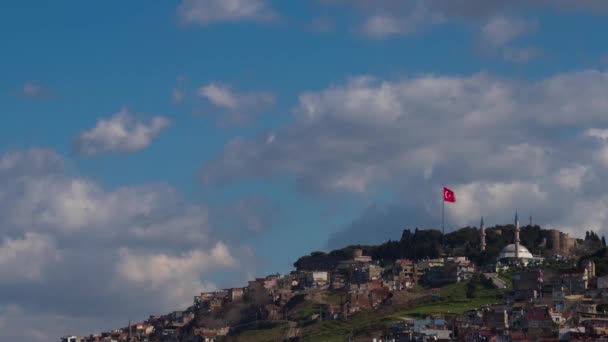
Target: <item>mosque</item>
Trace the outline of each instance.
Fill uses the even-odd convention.
[[[502,249],[497,258],[496,264],[498,269],[507,265],[518,264],[525,266],[532,264],[541,263],[544,259],[540,257],[532,255],[526,247],[520,244],[520,226],[517,212],[515,215],[515,232],[514,243],[506,246]],[[480,226],[481,246],[481,251],[485,251],[486,247],[486,234],[483,219],[482,217]]]

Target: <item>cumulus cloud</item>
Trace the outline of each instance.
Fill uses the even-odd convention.
[[[599,181],[606,170],[608,152],[604,129],[597,129],[608,125],[608,102],[603,95],[608,89],[608,74],[602,71],[588,70],[554,75],[543,79],[529,81],[502,78],[483,73],[466,76],[421,75],[397,80],[385,81],[366,76],[352,78],[343,83],[301,94],[294,112],[293,123],[251,139],[238,138],[227,144],[221,154],[203,165],[200,176],[208,184],[222,184],[254,179],[270,179],[279,175],[287,175],[295,180],[300,190],[311,195],[344,194],[360,194],[367,197],[390,189],[397,191],[400,211],[413,207],[415,214],[405,223],[437,226],[440,194],[433,192],[444,183],[451,183],[459,194],[459,201],[449,214],[454,225],[476,224],[481,213],[496,217],[498,223],[510,222],[514,209],[529,210],[543,223],[600,229],[603,218],[584,209],[584,203],[603,202],[607,188]],[[581,209],[574,212],[567,209],[572,200],[581,203]],[[566,137],[555,132],[572,132]],[[421,192],[425,197],[410,195]]]
[[[593,159],[608,169],[608,129],[591,128],[585,131],[584,136],[592,138],[596,140],[598,144],[598,148],[593,152]]]
[[[224,112],[220,119],[220,124],[225,125],[235,125],[244,124],[248,122],[250,118],[248,114],[264,111],[274,106],[276,99],[274,95],[268,92],[240,92],[226,85],[217,83],[211,83],[198,89],[197,95],[205,99],[213,106]]]
[[[219,233],[209,223],[209,209],[203,204],[191,203],[182,198],[176,190],[164,184],[151,184],[121,187],[110,191],[85,178],[70,176],[65,169],[63,159],[53,151],[44,148],[0,154],[0,201],[7,204],[0,207],[0,234],[5,237],[0,243],[0,322],[10,320],[11,326],[39,322],[36,328],[40,338],[27,334],[35,329],[23,330],[17,336],[23,341],[47,340],[69,333],[83,334],[121,326],[117,320],[144,318],[150,314],[185,308],[197,292],[225,284],[211,281],[215,272],[229,269],[237,281],[244,281],[246,263],[236,262],[245,254],[249,260],[255,259],[243,245],[233,245],[218,239]],[[13,336],[4,329],[0,329],[0,337]],[[78,317],[90,317],[87,321]],[[10,309],[16,305],[20,310]]]
[[[27,232],[23,238],[14,239],[6,238],[0,245],[0,283],[18,283],[24,281],[37,281],[41,279],[42,272],[46,264],[61,261],[61,256],[56,247],[54,242],[50,237],[36,233]]]
[[[64,236],[72,236],[80,234],[101,239],[121,239],[125,242],[182,246],[204,242],[210,232],[208,221],[208,209],[204,206],[187,203],[173,188],[162,184],[152,184],[119,188],[108,192],[91,180],[67,176],[61,158],[52,151],[43,149],[33,149],[28,151],[7,153],[0,158],[0,200],[7,202],[0,211],[0,215],[6,226],[0,228],[12,233],[17,233],[26,229],[35,230],[41,233],[50,232]],[[119,234],[107,227],[122,227]]]
[[[608,88],[607,75],[601,72],[588,71],[554,76],[537,82],[524,82],[497,78],[486,74],[458,77],[428,75],[397,81],[381,81],[368,77],[358,77],[350,80],[343,85],[302,94],[295,112],[296,123],[273,133],[273,142],[269,142],[266,135],[254,140],[237,139],[228,144],[218,158],[205,164],[202,173],[203,179],[210,183],[230,182],[246,178],[268,177],[284,172],[291,174],[308,190],[364,192],[371,184],[405,173],[441,172],[440,162],[469,160],[468,154],[484,155],[494,161],[473,167],[472,160],[468,166],[476,174],[486,170],[501,172],[500,162],[536,160],[545,156],[553,146],[538,146],[532,143],[520,144],[523,130],[539,129],[535,134],[548,133],[547,129],[567,125],[577,126],[593,123],[601,124],[608,122],[604,113],[608,103],[597,96]],[[539,173],[536,163],[532,161],[515,171],[515,175]]]
[[[236,111],[251,110],[258,110],[273,105],[275,102],[275,98],[272,94],[264,92],[238,92],[227,86],[215,83],[211,83],[200,88],[198,92],[198,95],[207,99],[212,104],[218,107]]]
[[[158,136],[161,132],[169,126],[171,122],[168,118],[159,116],[154,117],[147,123],[139,120],[126,109],[124,109],[107,119],[100,119],[97,124],[93,129],[85,131],[79,134],[74,143],[75,151],[82,156],[93,156],[104,153],[127,153],[141,150],[149,146]]]
[[[183,0],[177,10],[177,16],[182,23],[188,25],[196,24],[201,25],[207,25],[215,23],[224,22],[252,21],[259,22],[267,22],[275,19],[278,15],[266,0]]]
[[[584,178],[588,171],[588,167],[581,165],[577,165],[575,166],[562,168],[557,172],[555,182],[563,188],[568,189],[575,191],[580,190]]]
[[[199,275],[215,268],[233,268],[238,264],[225,244],[219,241],[208,251],[194,250],[177,256],[172,256],[164,254],[152,254],[148,253],[136,254],[127,249],[120,250],[120,257],[117,267],[117,273],[124,279],[140,287],[166,291],[173,302],[178,303],[183,307],[191,304],[192,295],[205,290],[215,290],[215,285],[202,283]]]

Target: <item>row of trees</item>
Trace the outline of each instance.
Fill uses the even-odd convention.
[[[442,255],[461,255],[467,257],[480,266],[493,263],[504,246],[513,243],[515,234],[515,225],[500,225],[486,229],[486,251],[480,252],[481,241],[478,228],[466,227],[444,235],[439,230],[431,229],[421,230],[417,228],[412,231],[408,229],[404,230],[399,241],[390,240],[382,244],[374,246],[351,246],[326,253],[322,252],[315,252],[307,256],[302,257],[293,265],[299,270],[330,270],[335,268],[341,260],[349,260],[352,256],[354,249],[361,248],[368,255],[384,264],[389,264],[398,259],[408,259],[419,260],[427,258],[436,258]],[[520,228],[520,239],[523,245],[530,250],[532,254],[547,256],[548,250],[549,231],[543,229],[537,225],[532,226],[528,225]],[[606,246],[604,237],[599,237],[595,232],[587,231],[584,242],[590,252]]]

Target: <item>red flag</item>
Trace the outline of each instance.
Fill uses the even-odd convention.
[[[444,187],[443,189],[444,197],[444,201],[446,202],[455,203],[456,201],[455,195],[453,191],[451,189]]]

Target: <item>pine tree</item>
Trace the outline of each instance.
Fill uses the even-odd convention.
[[[466,297],[469,298],[474,298],[476,295],[477,286],[479,282],[479,278],[477,274],[475,274],[469,281],[467,284],[466,289]]]
[[[606,241],[605,236],[602,236],[601,240],[602,244],[602,247],[606,248],[607,247],[606,245]]]

